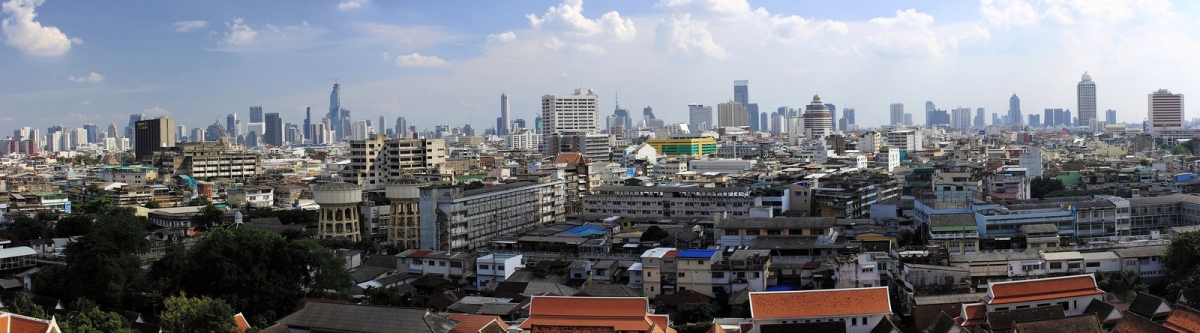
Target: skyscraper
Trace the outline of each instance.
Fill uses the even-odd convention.
[[[781,113],[775,113],[771,115],[771,134],[774,136],[778,136],[783,133],[784,121],[784,115]]]
[[[905,123],[904,116],[904,105],[901,103],[891,103],[890,106],[890,125],[901,125]]]
[[[748,116],[748,121],[750,125],[751,130],[756,131],[760,130],[759,125],[759,116],[758,107],[757,103],[750,103],[746,104],[746,108]]]
[[[598,126],[598,97],[593,90],[589,89],[585,92],[581,89],[576,89],[572,95],[543,95],[542,100],[542,110],[541,114],[543,142],[548,143],[553,135],[571,132],[576,133],[595,134]],[[547,149],[551,149],[550,144],[546,144]]]
[[[843,110],[843,118],[847,119],[847,125],[856,125],[856,110],[853,108],[847,108]],[[842,128],[843,131],[847,130],[846,128]]]
[[[407,126],[408,126],[406,119],[403,117],[398,117],[395,124],[396,138],[411,138],[411,135],[408,134],[408,130]]]
[[[330,101],[329,112],[327,116],[330,121],[331,130],[337,131],[333,140],[340,140],[343,136],[343,131],[340,100],[339,96],[340,88],[340,84],[335,83],[330,96]]]
[[[306,107],[304,124],[302,129],[302,133],[307,141],[308,139],[311,144],[311,140],[314,135],[311,127],[312,125],[311,111],[311,107]]]
[[[700,131],[707,130],[711,128],[713,124],[712,119],[712,106],[707,106],[700,104],[688,104],[689,114],[689,124],[692,129]]]
[[[129,120],[129,124],[125,129],[125,133],[124,137],[130,138],[132,141],[136,142],[135,135],[136,122],[144,119],[146,115],[142,114],[131,114]]]
[[[283,123],[278,113],[266,113],[264,116],[264,122],[265,128],[262,137],[262,143],[266,145],[282,146],[283,142]]]
[[[764,114],[760,114],[760,126],[759,124],[760,131],[764,131],[765,132],[770,130],[768,113],[762,113]],[[697,130],[692,130],[695,131],[699,131]]]
[[[806,137],[810,139],[824,138],[832,133],[832,118],[825,105],[821,100],[820,95],[814,95],[812,102],[807,106],[804,115],[804,127]]]
[[[379,134],[384,134],[386,131],[385,118],[381,115],[378,120],[379,122],[375,126],[375,132]]]
[[[744,106],[748,106],[748,80],[735,80],[734,83],[734,101],[740,103]]]
[[[749,126],[748,121],[748,114],[745,110],[745,105],[735,101],[718,104],[717,122],[719,127],[738,127]]]
[[[496,131],[497,135],[501,135],[501,136],[510,134],[509,128],[511,127],[509,106],[508,97],[507,93],[502,93],[501,100],[501,112],[499,125],[497,126]]]
[[[251,106],[249,109],[250,118],[250,122],[263,122],[263,110],[261,106]]]
[[[837,127],[838,114],[836,104],[826,103],[825,105],[830,114],[832,122],[831,129],[832,131],[836,131],[840,128]]]
[[[1096,115],[1096,87],[1089,74],[1085,72],[1077,86],[1077,91],[1078,105],[1077,114],[1079,121],[1079,125],[1091,127],[1093,121],[1097,120]]]
[[[110,122],[110,126],[108,128],[108,137],[117,138],[120,136],[115,125],[115,122]]]
[[[1111,124],[1116,124],[1116,110],[1110,109],[1106,111],[1106,123]]]
[[[974,127],[981,129],[986,128],[985,108],[977,108],[976,112],[976,116],[974,120]]]
[[[99,130],[98,126],[92,123],[85,123],[82,128],[86,130],[86,143],[94,143],[98,142],[101,136],[101,132]]]
[[[1055,109],[1048,108],[1044,110],[1042,127],[1052,127],[1057,125],[1056,121],[1057,113]]]
[[[1028,118],[1027,125],[1033,127],[1040,126],[1041,122],[1040,121],[1040,115],[1034,114],[1030,113],[1032,114],[1027,115]]]
[[[903,116],[903,120],[904,118],[903,124],[906,125],[910,126],[914,124],[912,113],[904,113]]]
[[[1008,120],[1010,125],[1022,125],[1022,113],[1020,107],[1020,101],[1017,95],[1014,93],[1010,98],[1009,105],[1010,103],[1010,108],[1008,112]]]
[[[951,127],[956,129],[965,131],[971,127],[971,112],[970,108],[959,107],[953,110],[951,114]]]
[[[240,122],[237,118],[236,113],[231,113],[227,115],[225,130],[226,130],[226,136],[230,138],[236,138],[240,133],[239,128],[240,126]]]
[[[1184,125],[1184,98],[1183,94],[1173,94],[1166,89],[1161,89],[1148,95],[1149,104],[1148,113],[1148,125],[1151,132],[1158,132],[1166,130],[1176,130],[1183,129]]]
[[[173,119],[168,117],[156,118],[158,119],[140,120],[135,122],[135,152],[137,160],[145,160],[151,157],[153,152],[162,150],[165,148],[175,146],[175,132],[176,128]]]

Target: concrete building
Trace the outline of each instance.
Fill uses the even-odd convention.
[[[643,295],[646,295],[650,300],[654,299],[656,295],[663,294],[663,281],[674,276],[664,276],[663,271],[664,267],[673,273],[675,271],[674,256],[678,251],[674,248],[667,248],[662,247],[646,250],[641,256],[641,266],[643,279],[642,286]],[[665,264],[669,259],[670,265]]]
[[[812,100],[806,108],[804,115],[804,128],[806,137],[810,139],[824,138],[832,133],[832,117],[826,105],[822,101],[819,95],[814,95]]]
[[[1163,131],[1180,130],[1184,128],[1184,98],[1183,94],[1174,94],[1166,89],[1160,89],[1148,95],[1148,106],[1147,125],[1151,133],[1157,133]]]
[[[363,186],[367,190],[378,190],[383,189],[387,181],[402,178],[403,174],[420,173],[437,173],[445,163],[448,153],[444,139],[389,139],[384,135],[374,135],[367,139],[350,142],[350,162],[347,168],[340,171],[340,175],[346,182]]]
[[[353,242],[361,240],[358,205],[362,200],[362,187],[348,183],[336,182],[316,186],[313,191],[314,202],[320,206],[318,211],[319,217],[317,238],[336,238],[340,237]]]
[[[718,127],[742,127],[749,126],[749,117],[745,105],[737,102],[727,102],[718,104],[718,121],[717,123]]]
[[[720,214],[741,217],[748,216],[752,207],[761,206],[761,197],[756,197],[746,187],[680,187],[658,186],[601,186],[593,189],[593,194],[583,199],[583,213],[627,217],[709,217]]]
[[[1097,119],[1096,85],[1092,80],[1089,74],[1085,72],[1082,76],[1081,80],[1077,85],[1077,113],[1079,121],[1079,125],[1092,128]]]
[[[512,235],[540,227],[548,223],[565,221],[565,197],[564,182],[541,174],[518,176],[519,181],[467,191],[461,186],[437,186],[421,188],[419,209],[420,217],[420,248],[448,251],[465,251],[486,248],[492,239]]]
[[[515,272],[519,268],[523,266],[523,256],[519,254],[486,254],[476,259],[476,287],[480,290],[485,290],[491,282],[503,282]]]
[[[175,176],[187,176],[197,180],[220,179],[243,179],[252,178],[258,175],[262,167],[262,160],[261,155],[245,151],[242,146],[222,141],[216,142],[201,142],[181,143],[177,146],[160,155],[155,164],[159,169],[160,173]]]
[[[540,151],[542,136],[529,130],[520,130],[519,132],[510,134],[505,138],[506,145],[509,149],[516,150],[527,150]]]
[[[890,125],[905,125],[904,112],[904,105],[901,103],[891,103],[890,106]]]
[[[700,104],[688,104],[689,112],[689,122],[690,126],[693,130],[702,131],[710,129],[713,124],[712,106],[707,106]]]
[[[576,89],[573,95],[546,95],[542,97],[542,108],[541,112],[543,141],[547,144],[542,148],[550,150],[550,137],[555,134],[571,132],[580,132],[586,134],[596,134],[599,123],[598,97],[593,90],[589,89],[585,92],[581,89]],[[548,156],[554,153],[547,153]]]
[[[667,156],[679,156],[700,157],[712,155],[717,153],[717,141],[711,137],[695,135],[677,135],[670,138],[660,139],[650,139],[645,142],[655,149],[658,155]]]
[[[430,185],[426,182],[415,179],[396,179],[388,182],[385,188],[385,194],[390,203],[390,211],[387,227],[387,243],[398,246],[402,249],[420,249],[420,233],[419,188]]]
[[[135,127],[135,151],[136,157],[140,160],[147,160],[152,156],[154,152],[165,150],[167,148],[175,146],[175,132],[176,128],[174,119],[167,117],[137,121]]]

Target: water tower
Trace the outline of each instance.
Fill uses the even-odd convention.
[[[361,240],[359,216],[357,207],[362,200],[362,188],[357,185],[341,182],[335,182],[316,186],[313,190],[314,202],[320,206],[318,229],[317,234],[319,238],[329,238],[344,237],[348,240],[356,242]]]
[[[415,179],[401,179],[390,181],[385,188],[386,196],[391,204],[390,218],[388,224],[388,243],[399,246],[400,250],[409,249],[416,249],[420,247],[420,223],[419,200],[419,188],[430,185],[429,183]]]

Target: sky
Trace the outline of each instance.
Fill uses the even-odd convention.
[[[0,0],[0,134],[25,126],[37,127],[127,124],[130,113],[172,117],[190,129],[234,113],[246,120],[250,105],[281,114],[285,123],[302,123],[306,106],[320,119],[327,111],[333,82],[341,83],[341,102],[356,120],[385,118],[389,128],[399,116],[422,129],[443,125],[492,128],[499,113],[501,93],[508,93],[513,117],[530,121],[540,112],[540,96],[591,88],[600,96],[601,118],[610,114],[618,102],[636,116],[646,105],[668,123],[687,122],[687,104],[713,105],[733,99],[733,80],[749,80],[749,99],[764,112],[783,106],[801,108],[819,94],[825,102],[856,109],[859,127],[877,126],[888,121],[889,103],[903,103],[918,124],[924,121],[924,103],[931,100],[941,109],[967,107],[1005,114],[1011,94],[1019,95],[1024,113],[1041,114],[1044,108],[1077,109],[1076,85],[1086,71],[1097,84],[1098,117],[1114,108],[1120,122],[1141,122],[1146,114],[1147,94],[1159,89],[1193,95],[1200,67],[1200,9],[1190,1],[1141,0],[821,1],[671,0],[648,1],[382,1],[360,0],[296,1],[282,5],[276,1],[120,1]],[[1185,118],[1195,118],[1192,104],[1185,104]]]

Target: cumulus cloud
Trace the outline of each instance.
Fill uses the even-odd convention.
[[[692,56],[701,55],[717,59],[723,59],[728,56],[723,47],[715,43],[707,26],[707,22],[692,20],[690,13],[679,16],[673,16],[661,22],[657,28],[657,46],[669,54],[676,56]]]
[[[68,77],[68,80],[75,82],[84,82],[95,83],[104,81],[104,76],[95,72],[91,72],[90,74],[77,77],[73,76]]]
[[[487,36],[487,40],[490,41],[507,42],[515,40],[516,36],[514,32],[510,31],[505,32],[496,34],[491,34]]]
[[[0,5],[0,13],[8,15],[0,23],[0,28],[5,36],[5,43],[29,55],[38,56],[56,56],[61,55],[69,51],[73,43],[83,43],[79,38],[70,38],[56,27],[50,26],[44,26],[39,22],[34,20],[38,14],[33,10],[42,4],[45,0],[10,0]]]
[[[154,106],[156,107],[148,108],[144,109],[142,113],[146,114],[147,116],[151,118],[163,116],[171,116],[173,113],[170,111],[160,108],[162,107]]]
[[[622,41],[632,40],[636,35],[636,29],[632,20],[627,18],[622,18],[618,12],[614,11],[609,12],[596,19],[589,19],[583,15],[583,0],[564,0],[560,5],[551,7],[540,18],[535,14],[527,14],[526,17],[534,29],[558,31],[577,38],[602,37]]]
[[[463,37],[448,31],[445,27],[421,25],[404,26],[369,22],[358,22],[352,25],[363,37],[355,41],[360,43],[375,44],[384,44],[394,47],[399,47],[411,50],[423,48],[447,42],[459,40]]]
[[[1012,25],[1027,25],[1035,23],[1038,19],[1039,15],[1032,5],[1022,0],[981,0],[981,4],[980,13],[985,20],[991,23],[1003,26]]]
[[[416,53],[405,55],[401,55],[396,58],[397,65],[403,67],[424,67],[441,66],[446,64],[446,61],[436,56],[427,56]]]
[[[173,27],[175,31],[183,33],[205,28],[208,26],[208,22],[200,20],[194,20],[192,21],[180,21],[173,23],[172,27]]]
[[[662,0],[656,6],[673,13],[693,15],[693,20],[702,21],[718,21],[732,25],[754,27],[774,40],[782,42],[793,42],[811,37],[820,33],[832,33],[845,36],[849,31],[849,26],[844,22],[829,20],[817,20],[801,17],[797,15],[787,15],[773,14],[763,7],[752,8],[746,0]]]
[[[238,45],[247,45],[255,43],[258,32],[254,30],[246,24],[242,18],[235,18],[233,22],[225,22],[225,25],[230,29],[225,35],[224,42],[229,44]]]
[[[350,0],[348,1],[344,1],[339,3],[337,7],[340,11],[346,12],[351,10],[360,8],[364,5],[370,3],[370,0]]]
[[[990,35],[986,28],[975,25],[964,27],[942,28],[934,27],[934,16],[911,9],[897,11],[895,17],[882,17],[869,20],[868,25],[875,30],[865,38],[868,42],[880,48],[887,53],[911,53],[912,48],[924,48],[927,53],[935,57],[941,57],[947,48],[957,46],[960,41],[975,39],[988,39]]]

